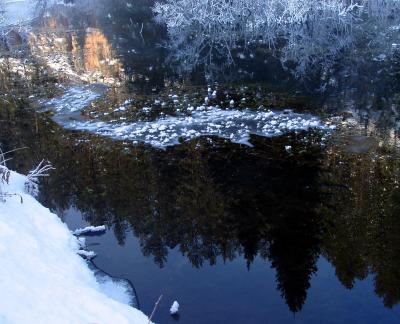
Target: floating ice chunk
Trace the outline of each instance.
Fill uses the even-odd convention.
[[[143,112],[148,113],[151,111],[151,107],[143,107],[142,110]]]
[[[176,301],[175,300],[170,308],[170,314],[173,315],[178,313],[179,311],[179,306],[180,306],[178,302]]]
[[[380,54],[372,60],[376,61],[383,61],[387,58],[386,54]]]
[[[106,229],[105,225],[100,225],[102,226],[90,226],[83,228],[76,229],[73,233],[74,235],[79,236],[84,234],[93,233],[101,233],[106,231]]]
[[[92,258],[96,257],[96,253],[93,251],[79,250],[78,249],[77,254],[89,260],[94,259]]]

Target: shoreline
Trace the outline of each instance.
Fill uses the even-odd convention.
[[[107,288],[113,297],[106,296],[104,287],[96,279],[95,275],[89,268],[86,262],[76,253],[80,248],[79,242],[57,215],[52,213],[24,190],[26,177],[11,170],[8,184],[2,183],[2,192],[12,195],[5,197],[5,201],[0,203],[0,255],[2,262],[0,269],[0,285],[3,296],[0,306],[0,322],[5,323],[26,322],[35,317],[36,323],[47,323],[51,322],[66,323],[149,323],[148,317],[139,310],[116,300],[125,298],[120,288],[107,281]]]

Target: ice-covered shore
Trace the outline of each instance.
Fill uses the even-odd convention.
[[[121,302],[125,300],[123,289],[110,282],[98,281],[86,262],[77,253],[80,247],[78,240],[58,217],[43,206],[31,196],[24,192],[25,177],[12,171],[8,184],[1,184],[3,193],[16,194],[6,198],[4,202],[0,202],[0,256],[1,260],[0,273],[0,323],[126,323],[148,323],[148,317],[138,310]]]

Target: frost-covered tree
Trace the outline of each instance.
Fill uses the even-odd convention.
[[[355,42],[361,28],[366,28],[365,21],[383,26],[398,20],[400,0],[239,0],[235,1],[221,0],[167,0],[153,6],[158,20],[166,24],[170,38],[170,45],[176,58],[185,63],[185,67],[190,70],[196,65],[205,63],[211,65],[217,57],[223,57],[226,64],[232,64],[234,60],[232,54],[237,49],[245,50],[253,47],[267,46],[270,51],[278,55],[285,67],[290,61],[295,63],[294,73],[299,76],[304,75],[307,70],[317,66],[326,70],[330,67],[341,52]]]
[[[200,62],[211,62],[214,55],[222,54],[226,56],[228,64],[233,63],[232,50],[239,47],[248,48],[254,45],[266,45],[272,50],[283,50],[282,61],[293,60],[300,62],[297,72],[302,73],[308,65],[317,63],[321,56],[329,58],[348,44],[347,37],[354,21],[354,16],[353,12],[357,6],[336,0],[244,0],[236,1],[214,0],[167,0],[166,3],[157,3],[154,9],[160,21],[166,23],[171,41],[172,46],[177,50],[175,55],[185,58],[189,67]],[[279,41],[283,42],[283,47],[277,45]]]

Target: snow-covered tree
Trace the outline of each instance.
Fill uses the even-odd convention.
[[[340,53],[355,42],[357,33],[353,32],[367,21],[382,25],[388,22],[392,24],[398,20],[400,0],[234,0],[167,0],[161,3],[156,3],[154,10],[159,21],[166,24],[170,39],[170,46],[173,50],[175,57],[184,63],[186,68],[190,70],[196,65],[205,63],[211,66],[217,57],[223,57],[226,64],[232,64],[234,60],[232,54],[235,49],[247,50],[253,47],[267,46],[271,51],[279,56],[284,66],[289,62],[295,62],[294,73],[299,76],[304,75],[307,69],[317,66],[328,70]]]

